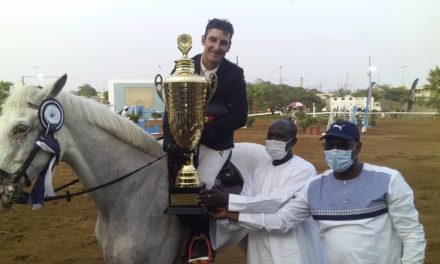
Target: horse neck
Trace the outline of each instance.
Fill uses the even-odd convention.
[[[104,130],[89,124],[71,125],[67,123],[63,129],[65,134],[62,138],[66,138],[63,160],[70,165],[78,177],[86,188],[94,187],[110,181],[127,174],[141,167],[150,161],[155,159],[138,148],[126,143]],[[98,192],[91,193],[93,198],[98,207],[105,206],[112,197],[117,197],[119,193],[126,191],[131,192],[130,188],[134,185],[138,187],[142,185],[148,185],[148,182],[156,182],[150,188],[156,188],[155,184],[160,184],[167,181],[166,172],[166,166],[165,162],[160,162],[154,167],[160,173],[153,173],[147,168],[138,173],[133,175],[128,178],[109,187],[102,189]]]
[[[114,263],[123,263],[132,257],[134,263],[162,263],[165,258],[165,263],[171,263],[185,238],[184,234],[186,230],[182,228],[176,217],[164,215],[163,211],[168,207],[168,181],[166,159],[163,159],[117,183],[90,193],[98,213],[98,218],[96,228],[96,237],[103,246],[104,254],[108,260],[115,258]],[[111,134],[97,127],[90,125],[75,125],[67,124],[62,128],[63,134],[60,138],[66,139],[64,143],[66,149],[62,159],[71,166],[86,188],[91,188],[118,178],[129,173],[155,159],[143,151],[120,140]],[[145,249],[161,253],[153,254],[145,253]],[[133,244],[135,248],[125,246]],[[118,259],[121,255],[125,260]],[[166,253],[162,252],[165,247]]]

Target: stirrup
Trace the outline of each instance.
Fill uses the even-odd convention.
[[[190,242],[188,252],[188,263],[193,264],[209,264],[214,263],[212,258],[212,254],[211,245],[209,238],[204,234],[200,233],[193,236]],[[207,256],[195,256],[193,259],[192,255],[193,251],[193,247],[197,241],[201,241],[200,240],[204,242],[206,246],[207,250]]]

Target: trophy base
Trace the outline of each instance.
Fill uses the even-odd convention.
[[[207,210],[205,208],[198,206],[200,207],[175,207],[169,206],[164,212],[165,214],[174,215],[205,215],[207,214]]]
[[[207,214],[207,209],[199,205],[198,194],[202,187],[188,188],[177,188],[173,187],[175,188],[170,188],[169,193],[169,207],[165,210],[164,214]]]

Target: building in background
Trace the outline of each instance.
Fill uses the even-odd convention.
[[[355,105],[357,107],[358,111],[365,111],[367,102],[367,97],[354,97],[350,95],[347,95],[343,97],[333,97],[329,98],[329,110],[336,111],[351,111]],[[371,109],[371,111],[381,111],[381,107],[379,102],[374,103],[374,97],[371,97],[370,103]]]
[[[108,96],[110,109],[115,112],[122,110],[125,105],[129,105],[131,110],[133,106],[134,107],[142,107],[146,110],[154,112],[164,112],[164,103],[159,97],[157,93],[154,85],[154,81],[149,79],[123,79],[119,80],[108,80]]]
[[[431,92],[423,87],[423,86],[419,87],[416,87],[415,92],[415,101],[418,102],[428,101],[431,95]]]

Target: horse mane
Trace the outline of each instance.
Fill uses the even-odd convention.
[[[125,142],[155,157],[158,157],[164,154],[161,145],[157,142],[155,138],[150,135],[131,121],[109,110],[105,105],[77,96],[70,92],[60,92],[56,97],[62,106],[64,111],[65,118],[69,120],[85,122],[96,126],[110,133]],[[29,107],[29,104],[38,106],[42,102],[46,95],[43,89],[39,89],[31,86],[26,86],[15,89],[5,102],[3,111],[7,111],[15,107]]]

